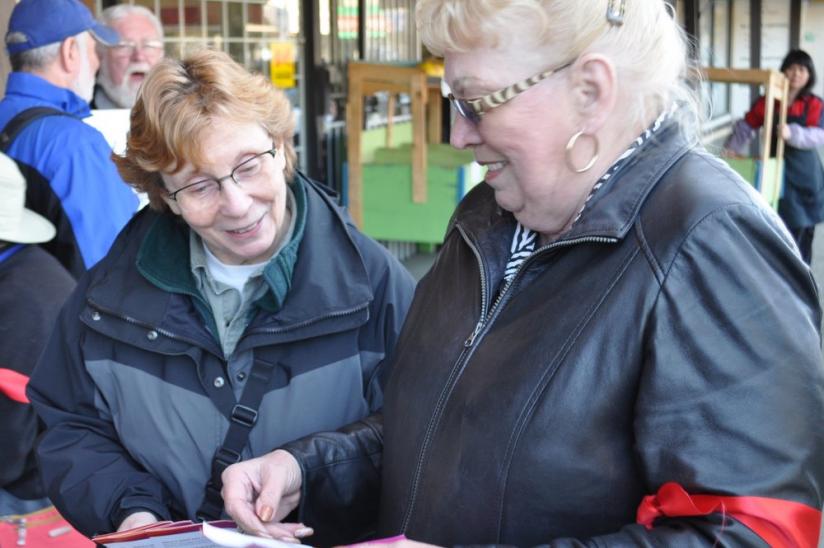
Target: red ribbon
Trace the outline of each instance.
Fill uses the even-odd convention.
[[[748,527],[773,548],[796,547],[805,548],[817,546],[822,516],[821,511],[801,503],[773,498],[707,495],[690,495],[676,482],[668,482],[661,486],[657,494],[645,496],[638,508],[636,521],[650,530],[656,518],[669,517],[702,516],[717,512],[730,516]]]
[[[0,368],[0,393],[5,394],[8,398],[21,403],[30,403],[25,393],[26,386],[29,380],[29,377],[13,370]]]

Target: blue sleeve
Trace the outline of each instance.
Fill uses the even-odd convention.
[[[76,119],[59,117],[47,119],[33,123],[30,136],[22,134],[9,150],[12,156],[35,167],[49,182],[70,221],[74,234],[87,269],[92,267],[106,254],[117,235],[137,210],[138,198],[131,188],[122,180],[111,158],[112,151],[102,135],[95,129]]]

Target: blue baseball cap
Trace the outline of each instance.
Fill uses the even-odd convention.
[[[60,41],[88,30],[96,40],[107,46],[111,46],[119,43],[119,36],[115,30],[97,22],[87,7],[78,0],[21,0],[13,9],[5,38],[7,51],[11,55]]]

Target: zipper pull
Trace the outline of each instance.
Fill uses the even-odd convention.
[[[464,344],[465,348],[469,348],[473,345],[476,338],[483,326],[483,322],[482,320],[477,323],[475,328],[471,335],[466,339]]]
[[[26,518],[21,517],[16,520],[17,530],[17,537],[16,546],[25,546],[26,544],[27,531],[26,524]]]
[[[48,531],[49,538],[54,538],[70,532],[72,530],[70,526],[66,525],[67,526],[62,526]]]

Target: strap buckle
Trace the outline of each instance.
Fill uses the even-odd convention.
[[[221,446],[216,452],[214,458],[214,464],[219,467],[221,473],[226,468],[231,465],[241,461],[242,457],[241,454],[231,449]]]
[[[231,414],[231,420],[245,427],[250,428],[254,426],[257,420],[258,416],[257,410],[241,404],[236,404],[233,408]]]

